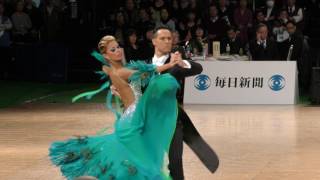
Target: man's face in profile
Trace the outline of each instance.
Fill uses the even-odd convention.
[[[172,34],[169,30],[165,29],[161,29],[157,31],[152,40],[153,44],[155,48],[156,49],[160,52],[164,54],[171,52],[172,44]]]

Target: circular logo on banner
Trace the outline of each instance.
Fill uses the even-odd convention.
[[[209,76],[202,74],[200,75],[199,75],[195,78],[194,83],[195,88],[196,88],[201,91],[207,90],[211,85],[211,78],[210,80]]]
[[[286,82],[283,76],[279,75],[275,75],[273,76],[269,79],[268,84],[271,90],[275,91],[279,91],[285,87],[286,83]]]

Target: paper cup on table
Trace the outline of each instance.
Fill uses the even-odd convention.
[[[218,41],[214,41],[212,45],[213,51],[213,57],[214,57],[216,58],[220,56],[220,42]]]

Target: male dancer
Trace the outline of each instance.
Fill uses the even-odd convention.
[[[184,180],[182,159],[183,149],[183,141],[185,141],[188,145],[194,152],[209,170],[213,173],[218,168],[219,162],[218,158],[216,154],[202,138],[196,129],[188,116],[181,106],[183,101],[183,91],[179,91],[177,94],[177,98],[180,105],[179,110],[176,129],[170,148],[169,157],[169,167],[171,176],[175,180]],[[185,77],[191,76],[202,73],[202,66],[198,63],[191,61],[181,59],[181,53],[175,51],[170,57],[170,53],[172,48],[172,34],[170,29],[166,27],[159,27],[154,30],[152,42],[154,46],[155,51],[154,56],[152,59],[152,63],[158,66],[160,66],[166,63],[169,63],[171,58],[177,58],[182,61],[180,63],[167,71],[162,73],[169,73],[177,79],[181,86],[181,89],[183,89]]]
[[[219,160],[216,154],[205,141],[204,141],[186,113],[181,106],[183,101],[183,91],[179,91],[177,94],[177,98],[180,105],[178,115],[177,124],[174,136],[171,143],[169,154],[169,168],[171,177],[175,180],[183,180],[184,178],[182,158],[183,150],[183,140],[190,147],[208,169],[213,173],[216,171],[219,165]],[[157,27],[154,31],[152,42],[154,46],[155,52],[153,58],[147,61],[154,64],[158,66],[168,63],[174,58],[180,60],[180,63],[172,68],[162,73],[169,73],[176,78],[180,84],[182,90],[183,89],[185,77],[193,76],[202,72],[202,66],[198,63],[186,60],[182,60],[180,51],[175,52],[171,53],[172,47],[172,35],[171,30],[167,27]],[[111,85],[111,90],[115,95],[119,96],[119,94],[115,88]]]

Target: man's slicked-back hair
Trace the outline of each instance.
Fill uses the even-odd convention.
[[[232,31],[237,32],[238,30],[239,29],[235,26],[232,25],[228,26],[227,31],[227,32]]]
[[[286,25],[291,24],[296,27],[297,26],[295,21],[291,20],[287,21]]]
[[[172,32],[172,29],[170,27],[166,26],[158,26],[160,27],[156,27],[153,31],[153,38],[156,38],[159,30],[167,30],[171,32]]]
[[[268,26],[267,25],[263,23],[259,23],[256,27],[256,32],[257,32],[261,29],[259,28],[266,27],[268,30]]]

